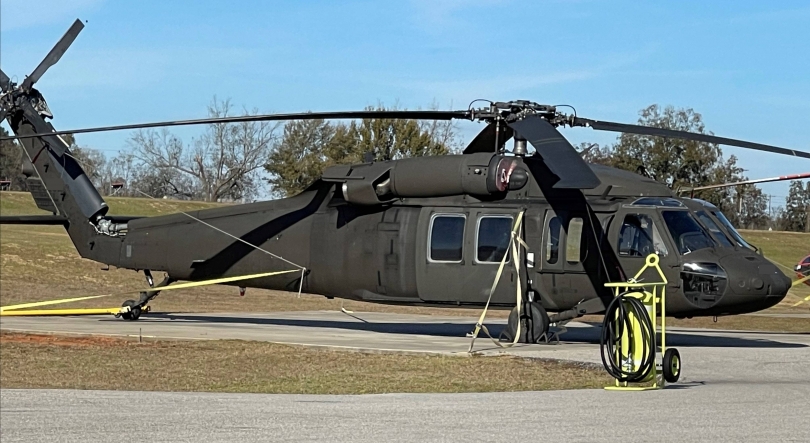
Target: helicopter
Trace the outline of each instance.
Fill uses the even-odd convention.
[[[786,296],[792,281],[746,241],[716,206],[702,200],[677,196],[667,185],[635,173],[586,162],[557,128],[572,127],[714,143],[809,159],[810,153],[711,135],[589,119],[563,113],[554,106],[527,101],[487,102],[485,106],[454,111],[360,111],[271,114],[133,124],[57,131],[47,120],[54,117],[34,83],[62,56],[84,26],[78,19],[35,70],[17,86],[0,70],[0,120],[5,119],[25,152],[23,170],[36,205],[54,215],[2,217],[2,223],[63,225],[81,257],[111,266],[143,272],[150,287],[138,300],[125,300],[125,319],[136,320],[161,288],[177,281],[194,281],[293,269],[300,271],[244,280],[230,285],[280,290],[299,290],[328,297],[380,303],[448,307],[484,307],[511,310],[508,332],[524,331],[519,341],[535,341],[554,324],[603,311],[613,295],[603,284],[626,280],[655,253],[667,278],[667,314],[675,317],[714,316],[750,313],[776,305]],[[461,154],[377,161],[331,166],[302,192],[291,197],[154,217],[108,216],[108,207],[60,135],[105,131],[251,121],[286,121],[300,119],[360,119],[364,118],[466,120],[485,124]],[[513,229],[527,248],[508,256]],[[155,285],[152,272],[165,272],[164,280]]]

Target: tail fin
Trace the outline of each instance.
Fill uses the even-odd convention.
[[[64,217],[72,221],[84,220],[93,223],[105,215],[109,209],[106,203],[76,160],[71,154],[69,148],[62,138],[57,136],[20,139],[24,152],[24,162],[23,173],[28,176],[26,181],[38,207]],[[18,112],[10,113],[7,118],[15,135],[22,135],[40,132],[54,132],[53,127],[28,103],[23,100],[18,100]]]
[[[119,224],[105,218],[109,208],[76,159],[71,155],[69,147],[62,138],[55,134],[40,137],[19,139],[23,149],[23,172],[27,177],[27,183],[38,207],[51,212],[63,220],[69,235],[81,255],[108,264],[117,263],[120,247],[120,239],[114,238],[127,228],[125,224]],[[82,28],[81,22],[77,20],[40,65],[19,87],[0,71],[0,119],[5,119],[16,136],[55,132],[53,126],[44,119],[53,117],[41,94],[33,86],[46,70],[58,60]]]

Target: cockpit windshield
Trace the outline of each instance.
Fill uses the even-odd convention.
[[[733,226],[727,218],[719,210],[712,212],[719,221],[725,226],[736,242],[739,246],[753,250],[757,250],[755,248],[746,242],[743,238]]]
[[[690,212],[681,210],[677,211],[662,211],[662,216],[675,244],[679,250],[681,254],[687,254],[694,251],[715,246],[711,239],[692,216]]]
[[[696,212],[699,221],[709,230],[716,240],[722,244],[722,246],[726,247],[733,248],[734,246],[731,241],[722,231],[714,220],[709,216],[707,212],[701,210]]]

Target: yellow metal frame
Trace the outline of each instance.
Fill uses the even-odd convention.
[[[652,385],[646,386],[615,380],[614,385],[605,387],[606,390],[635,391],[655,390],[664,387],[666,382],[658,373],[658,354],[662,356],[666,351],[666,295],[665,286],[669,282],[659,266],[659,257],[655,254],[651,254],[646,257],[644,266],[628,282],[606,283],[605,287],[612,288],[616,297],[622,294],[640,299],[645,306],[650,308],[653,327],[653,344],[652,349],[655,354],[655,362],[647,381],[652,380]],[[653,282],[642,282],[638,280],[650,268],[654,268],[661,281]],[[657,346],[658,318],[660,313],[660,319],[661,345],[659,350]]]

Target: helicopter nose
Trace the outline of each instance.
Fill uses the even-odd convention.
[[[729,280],[729,290],[734,294],[733,298],[735,303],[761,303],[767,301],[771,305],[778,303],[786,296],[792,281],[772,263],[761,257],[753,255],[738,255],[727,257],[721,260],[721,264],[728,274]]]

